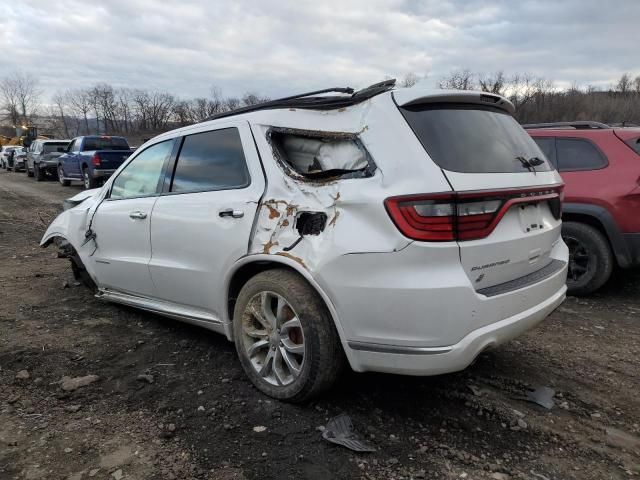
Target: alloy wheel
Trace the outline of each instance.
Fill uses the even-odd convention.
[[[594,260],[587,250],[586,246],[575,237],[564,237],[564,240],[569,250],[568,278],[572,281],[576,282],[587,274]]]
[[[294,310],[283,297],[273,292],[266,291],[256,294],[247,305],[242,320],[242,334],[243,344],[252,366],[261,378],[270,384],[277,386],[285,386],[293,383],[301,373],[305,357],[305,342],[303,330],[299,318]]]
[[[85,189],[87,189],[91,188],[90,181],[90,179],[88,171],[85,169],[83,172],[84,185]]]
[[[58,166],[58,179],[61,184],[63,184],[64,180],[64,172],[62,166]]]

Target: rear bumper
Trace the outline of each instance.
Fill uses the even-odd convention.
[[[93,177],[96,178],[110,177],[116,170],[117,169],[94,169],[92,173]]]
[[[25,159],[21,158],[22,159],[14,159],[11,165],[14,169],[21,169],[25,168]]]
[[[515,338],[539,324],[548,316],[564,301],[567,287],[563,285],[554,295],[538,305],[516,315],[478,329],[465,336],[459,343],[445,347],[400,347],[387,345],[363,344],[356,342],[349,342],[354,370],[362,372],[369,371],[422,376],[443,374],[462,370],[469,366],[481,352]]]
[[[530,282],[513,287],[510,282],[483,294],[475,290],[460,263],[457,247],[440,244],[427,247],[410,246],[399,252],[344,255],[320,269],[315,278],[335,306],[346,352],[353,370],[361,372],[370,371],[415,375],[431,375],[457,371],[466,368],[483,349],[506,342],[538,324],[552,312],[565,298],[568,251],[563,241],[557,241],[551,252],[552,268]]]
[[[58,164],[57,160],[51,160],[47,161],[43,161],[37,162],[38,167],[40,170],[53,172],[57,171],[57,168]]]

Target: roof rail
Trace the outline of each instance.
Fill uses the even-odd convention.
[[[600,122],[590,121],[576,121],[572,122],[556,122],[548,123],[526,124],[522,125],[523,128],[528,129],[542,129],[547,128],[551,129],[556,128],[563,128],[586,129],[607,129],[612,128],[608,125]]]
[[[349,87],[337,87],[324,89],[300,94],[286,97],[257,104],[238,108],[230,111],[218,113],[207,118],[206,121],[223,118],[250,112],[269,109],[288,108],[294,108],[324,110],[336,109],[351,106],[362,102],[377,95],[392,89],[395,85],[396,79],[390,79],[370,86],[357,91]],[[346,95],[317,96],[324,93],[342,93]]]

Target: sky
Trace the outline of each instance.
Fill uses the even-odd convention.
[[[467,68],[476,72],[525,72],[550,79],[560,88],[571,85],[608,87],[625,72],[640,76],[640,0],[621,0],[606,2],[599,0],[510,0],[498,1],[462,0],[277,0],[183,0],[176,2],[153,0],[104,0],[97,2],[82,0],[0,0],[0,77],[17,70],[37,77],[44,96],[70,88],[84,88],[104,81],[114,86],[166,91],[183,98],[207,96],[214,85],[226,96],[238,96],[248,91],[274,97],[333,86],[362,87],[390,77],[401,78],[411,71],[423,78],[423,86],[434,87],[449,71]]]

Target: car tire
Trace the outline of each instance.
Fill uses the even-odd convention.
[[[91,175],[87,167],[86,167],[82,169],[83,176],[83,180],[84,188],[86,189],[90,189],[97,188],[99,185],[98,180]]]
[[[33,177],[34,175],[36,182],[40,182],[45,180],[45,172],[40,169],[38,164],[34,162],[34,168]]]
[[[64,171],[62,167],[62,165],[58,165],[57,171],[58,177],[58,179],[61,185],[65,186],[69,186],[71,182],[68,180],[64,179]]]
[[[569,268],[567,280],[568,294],[577,296],[590,294],[602,287],[610,277],[614,266],[614,257],[607,239],[599,230],[587,224],[578,222],[563,222],[562,229],[562,236],[569,249]]]
[[[254,385],[264,393],[277,399],[292,402],[302,402],[314,397],[332,386],[341,373],[346,362],[338,334],[332,319],[324,303],[315,290],[299,274],[283,269],[272,269],[257,274],[246,283],[239,294],[234,308],[233,327],[236,349],[243,368]]]

